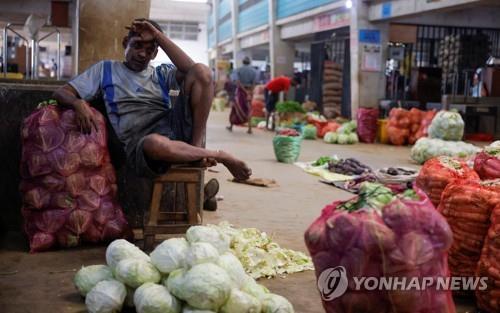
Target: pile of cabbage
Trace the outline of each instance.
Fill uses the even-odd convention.
[[[312,259],[307,255],[301,252],[288,249],[282,248],[265,233],[255,228],[245,228],[237,229],[227,222],[222,222],[217,225],[209,225],[229,237],[230,241],[231,252],[239,259],[247,273],[255,279],[265,277],[270,278],[278,276],[310,270],[314,270]]]
[[[416,163],[422,164],[426,161],[432,158],[439,156],[446,156],[464,158],[469,157],[479,152],[481,149],[471,144],[460,141],[447,141],[439,139],[433,139],[424,137],[419,139],[411,149],[411,157]]]
[[[428,134],[430,138],[440,139],[448,141],[458,141],[462,139],[464,132],[464,122],[461,116],[458,112],[450,111],[439,111],[434,118],[431,123],[428,129]]]
[[[335,132],[328,132],[324,135],[323,139],[326,143],[339,144],[354,144],[360,142],[357,133],[356,134],[357,125],[355,121],[350,121],[345,123]]]
[[[158,312],[171,313],[237,313],[242,312],[269,313],[273,312],[292,313],[294,309],[290,302],[283,297],[269,292],[264,286],[258,284],[251,276],[247,275],[240,261],[230,251],[230,240],[228,236],[212,227],[200,226],[193,226],[186,232],[186,238],[174,238],[166,240],[156,247],[149,256],[133,244],[123,239],[113,241],[106,250],[106,265],[94,265],[81,268],[75,276],[74,282],[80,294],[84,296],[88,312],[93,313],[109,313],[120,312],[123,307],[134,307],[137,313],[154,313]]]

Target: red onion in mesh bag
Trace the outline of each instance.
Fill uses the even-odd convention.
[[[446,255],[452,244],[452,232],[446,220],[438,212],[424,193],[416,188],[415,199],[399,195],[379,208],[369,207],[363,198],[354,198],[349,202],[336,202],[324,208],[321,215],[308,229],[305,234],[305,242],[313,260],[318,280],[324,279],[323,273],[336,269],[341,266],[345,268],[346,292],[331,299],[326,298],[332,293],[330,284],[326,289],[321,285],[332,281],[318,281],[323,297],[323,307],[327,313],[349,313],[353,312],[374,313],[390,312],[423,313],[435,312],[454,313],[455,309],[449,290],[437,290],[433,287],[421,290],[383,289],[370,290],[362,283],[360,289],[356,289],[356,282],[353,277],[378,278],[394,279],[398,278],[410,280],[416,278],[421,280],[425,277],[449,277],[449,273]],[[345,206],[350,203],[358,203],[359,207]]]
[[[377,122],[379,114],[378,109],[374,108],[359,108],[357,111],[357,133],[360,141],[366,143],[374,143],[376,138],[377,132]]]
[[[81,134],[76,124],[74,111],[61,109],[55,106],[49,105],[35,111],[24,120],[22,131],[22,155],[20,168],[22,179],[20,190],[23,194],[23,205],[24,229],[30,239],[30,251],[35,252],[47,250],[58,246],[64,248],[76,246],[84,242],[93,242],[108,241],[120,238],[130,237],[131,232],[122,211],[116,200],[116,176],[106,147],[107,138],[104,118],[97,111],[91,109],[97,120],[98,132],[94,131],[89,135]]]

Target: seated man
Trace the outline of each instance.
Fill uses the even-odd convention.
[[[55,92],[53,97],[61,103],[72,106],[75,110],[77,122],[84,133],[97,130],[96,123],[88,102],[97,97],[103,97],[108,118],[125,152],[127,161],[139,176],[153,177],[165,173],[170,164],[201,161],[204,166],[214,166],[219,162],[226,166],[236,179],[245,180],[250,177],[251,171],[244,162],[223,151],[203,149],[207,120],[214,92],[211,72],[206,66],[194,63],[183,51],[164,35],[157,23],[144,19],[138,19],[133,22],[128,34],[123,40],[125,51],[125,61],[102,61],[94,65]],[[157,55],[159,45],[163,49],[174,65],[163,64],[157,67],[150,66],[149,62]]]

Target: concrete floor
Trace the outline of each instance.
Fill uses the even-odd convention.
[[[292,165],[277,163],[274,158],[272,143],[272,133],[256,130],[253,135],[247,135],[245,129],[236,127],[231,134],[224,128],[227,118],[227,113],[213,113],[209,122],[208,141],[209,148],[226,150],[246,160],[252,168],[255,177],[276,179],[280,186],[267,189],[232,183],[227,181],[230,177],[229,173],[220,166],[216,168],[220,173],[207,173],[208,178],[214,177],[219,179],[224,200],[219,203],[219,210],[215,212],[205,212],[204,219],[205,223],[216,223],[226,220],[239,227],[256,227],[272,235],[276,242],[285,247],[306,251],[303,238],[304,231],[318,215],[325,205],[339,199],[347,199],[350,195],[333,187],[318,182],[318,178],[309,175]],[[27,247],[21,236],[14,234],[5,239],[0,252],[0,313],[25,312],[86,312],[83,301],[76,292],[72,283],[74,271],[83,265],[104,263],[104,246],[31,254],[26,253]],[[355,157],[375,168],[394,165],[416,166],[409,161],[409,148],[383,145],[369,145],[361,144],[350,146],[328,145],[318,141],[304,141],[300,161],[312,160],[322,155],[336,154],[342,157]],[[284,279],[261,280],[271,291],[286,297],[293,303],[297,313],[316,313],[323,312],[319,295],[316,289],[314,273],[312,271],[290,275]],[[458,309],[458,313],[475,312],[470,305],[461,304]]]

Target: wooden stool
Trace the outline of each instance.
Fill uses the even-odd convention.
[[[155,240],[155,236],[161,234],[175,234],[184,233],[190,226],[202,224],[202,215],[204,196],[204,168],[183,167],[177,166],[169,169],[167,173],[157,178],[153,182],[153,188],[149,212],[145,213],[145,219],[143,228],[144,242],[144,249],[150,251],[154,246]],[[162,205],[162,200],[166,184],[173,184],[173,202],[170,209]],[[178,202],[178,193],[179,189],[183,195]]]

